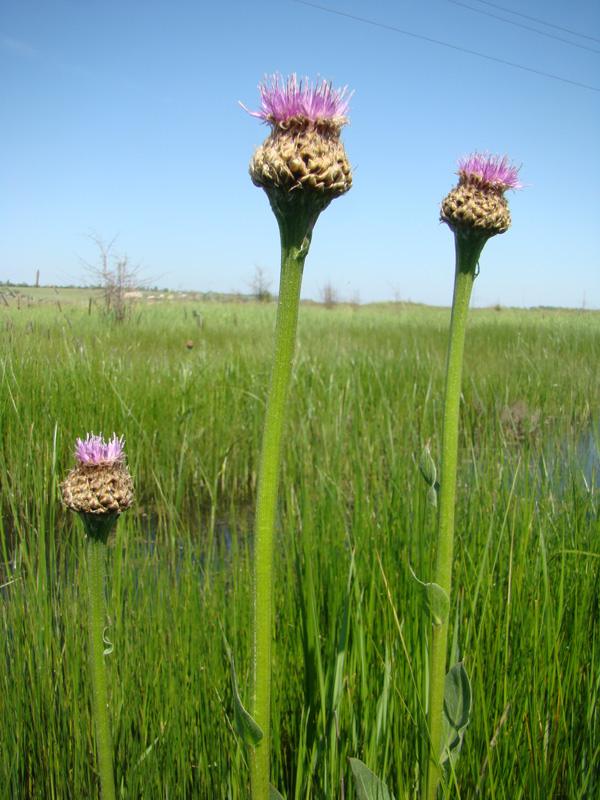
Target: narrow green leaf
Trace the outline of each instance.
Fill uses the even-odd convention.
[[[395,800],[393,795],[385,784],[362,762],[358,759],[353,758],[349,758],[350,765],[353,773],[354,781],[358,800]]]
[[[154,740],[146,749],[138,759],[131,769],[134,773],[151,753],[154,749],[161,738],[163,733],[166,726],[165,723],[161,722],[161,735],[155,738]],[[124,788],[122,785],[122,797],[125,796],[124,792]]]
[[[253,718],[245,709],[240,698],[237,685],[233,654],[225,641],[226,651],[231,665],[231,669],[234,698],[234,721],[237,732],[246,745],[255,747],[262,739],[264,735],[262,730]]]
[[[418,579],[409,562],[409,568],[413,578],[416,582],[423,611],[428,619],[435,625],[442,625],[448,618],[450,607],[450,601],[448,596],[444,589],[437,584],[433,583],[424,583]]]
[[[451,767],[457,762],[462,746],[466,729],[469,723],[472,710],[472,691],[469,679],[463,663],[459,662],[453,666],[446,676],[445,685],[443,715],[443,742],[440,763],[446,779],[450,777]]]

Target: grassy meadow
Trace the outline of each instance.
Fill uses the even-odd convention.
[[[252,522],[276,305],[141,297],[122,326],[114,325],[84,291],[21,289],[21,299],[3,289],[0,305],[0,516],[2,645],[0,669],[0,800],[98,798],[87,649],[87,572],[82,524],[60,504],[58,486],[73,465],[74,441],[89,431],[124,434],[137,505],[119,520],[109,554],[107,600],[113,651],[107,658],[118,792],[122,798],[208,798],[240,800],[249,796],[246,749],[234,731],[231,677],[223,639],[232,647],[243,698],[249,673]],[[359,307],[302,305],[283,466],[276,562],[272,781],[287,800],[354,800],[348,757],[360,758],[389,785],[397,800],[416,798],[423,748],[428,622],[422,617],[408,564],[424,582],[431,578],[437,522],[417,466],[426,441],[438,455],[449,310],[398,304]],[[463,658],[473,686],[474,710],[454,779],[452,798],[507,800],[594,800],[600,791],[600,520],[599,514],[600,312],[489,309],[471,311],[465,351],[451,636],[453,662]]]

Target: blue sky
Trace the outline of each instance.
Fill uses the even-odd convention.
[[[363,302],[401,298],[437,305],[450,305],[454,266],[454,241],[448,228],[439,224],[439,203],[455,183],[456,157],[476,149],[505,154],[523,165],[520,175],[527,188],[509,195],[514,227],[486,244],[472,302],[477,305],[600,307],[600,7],[596,1],[508,0],[450,2],[446,0],[324,0],[319,4],[387,27],[374,25],[290,0],[221,0],[214,3],[168,0],[1,0],[0,5],[0,79],[2,178],[0,196],[0,280],[34,282],[39,268],[41,283],[67,284],[85,281],[79,258],[94,262],[98,252],[88,235],[92,230],[108,240],[119,233],[117,245],[160,286],[185,290],[247,292],[256,267],[266,270],[276,291],[279,269],[279,234],[265,194],[253,186],[247,173],[250,157],[269,130],[239,107],[257,108],[258,84],[266,73],[320,75],[353,89],[351,123],[342,134],[354,170],[354,188],[320,216],[305,270],[303,297],[318,299],[323,286],[330,282],[342,297]],[[544,36],[486,15],[493,14],[551,35]],[[551,28],[500,9],[497,5],[555,25]],[[561,81],[492,60],[505,61],[565,79]],[[455,48],[476,51],[488,59]]]

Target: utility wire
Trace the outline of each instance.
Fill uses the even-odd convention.
[[[522,24],[483,10],[477,9],[456,0],[446,0],[448,2],[483,15],[490,17],[538,34],[570,45],[579,48],[586,50],[593,53],[600,54],[600,51],[586,46],[582,44],[576,43],[550,33],[544,32]]]
[[[395,32],[462,52],[525,71],[553,79],[582,88],[591,90],[596,92],[600,92],[600,88],[581,83],[568,79],[501,59],[445,42],[403,30],[387,24],[377,22],[341,11],[329,8],[304,0],[292,0],[295,2],[301,4],[367,24]]]
[[[478,2],[524,18],[571,34],[583,38],[599,43],[600,43],[600,39],[588,36],[554,24],[511,10],[494,3],[488,2],[488,0],[475,0]]]

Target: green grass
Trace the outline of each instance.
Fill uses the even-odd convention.
[[[241,694],[248,680],[251,523],[275,317],[275,305],[194,302],[188,299],[135,305],[126,324],[115,328],[84,293],[54,294],[42,301],[0,304],[0,450],[3,643],[0,676],[0,798],[98,798],[87,655],[87,585],[82,526],[58,502],[58,484],[71,466],[74,440],[88,431],[124,434],[138,505],[120,520],[109,558],[108,608],[114,652],[107,658],[118,790],[124,798],[248,798],[246,749],[234,733],[232,689],[222,633],[234,651]],[[354,798],[348,757],[358,757],[388,783],[397,800],[415,797],[421,741],[427,623],[421,619],[408,565],[425,581],[430,577],[436,526],[416,464],[428,438],[437,457],[449,310],[383,304],[365,308],[302,306],[284,460],[277,557],[272,779],[285,798]],[[464,658],[474,689],[474,710],[451,796],[516,800],[594,798],[600,785],[600,535],[598,481],[600,313],[559,311],[472,310],[466,340],[451,637],[454,658]]]

